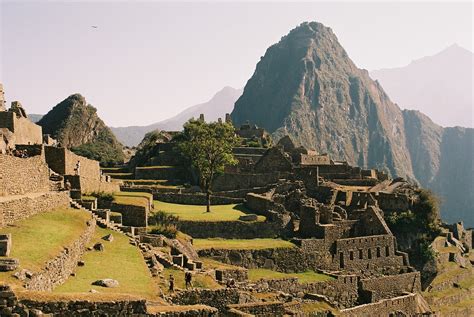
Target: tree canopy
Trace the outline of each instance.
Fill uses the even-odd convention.
[[[207,123],[201,120],[190,119],[184,126],[184,130],[178,141],[178,148],[183,155],[189,160],[193,168],[197,171],[199,178],[199,185],[202,191],[206,193],[207,197],[207,211],[210,212],[210,199],[212,182],[216,175],[223,172],[226,165],[236,165],[238,161],[234,158],[232,150],[239,143],[239,139],[236,135],[232,124],[223,122],[215,122]]]

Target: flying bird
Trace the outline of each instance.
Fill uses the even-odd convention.
[[[90,27],[97,29],[99,27],[94,25]]]

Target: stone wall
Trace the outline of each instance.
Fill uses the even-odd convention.
[[[184,221],[180,220],[177,225],[179,230],[195,238],[215,238],[238,239],[267,238],[272,238],[278,236],[282,229],[277,223],[267,221],[263,222],[257,221],[251,222],[237,221],[218,221],[214,222],[202,221]]]
[[[14,112],[6,111],[0,111],[0,128],[7,128],[14,134],[15,144],[42,144],[42,127],[34,123],[27,118],[22,117],[18,117]]]
[[[197,193],[192,194],[184,193],[157,192],[154,192],[152,197],[156,200],[159,200],[164,202],[180,204],[193,205],[206,205],[207,202],[205,194]],[[242,203],[244,200],[240,198],[234,198],[211,195],[211,205],[215,205],[234,204]]]
[[[228,305],[228,309],[230,310],[230,316],[245,316],[245,314],[250,314],[250,316],[285,316],[285,308],[283,302],[255,302],[257,303],[252,303],[236,304]],[[244,315],[238,313],[243,311]]]
[[[227,289],[218,289],[214,290],[208,289],[198,289],[181,291],[174,294],[172,296],[170,299],[173,304],[180,305],[192,305],[201,304],[211,306],[216,308],[222,312],[226,311],[226,307],[231,304],[237,304],[242,302],[241,297],[238,290],[226,288]]]
[[[400,212],[409,210],[411,204],[407,195],[403,194],[386,193],[382,192],[377,192],[374,197],[377,201],[380,208],[385,211],[392,212],[398,211]]]
[[[45,192],[50,190],[49,173],[48,167],[41,156],[36,156],[28,158],[18,158],[13,156],[0,154],[0,196],[17,195],[22,195],[28,193]]]
[[[135,179],[168,179],[177,180],[186,178],[185,171],[181,167],[171,166],[158,166],[154,167],[135,167]]]
[[[334,264],[340,268],[356,270],[368,270],[370,266],[379,267],[389,266],[392,267],[401,267],[405,265],[403,257],[395,254],[395,237],[391,235],[379,235],[375,236],[371,236],[343,239],[336,240],[336,247],[334,260]]]
[[[30,310],[35,309],[47,314],[52,314],[55,316],[140,316],[140,313],[147,317],[146,313],[147,309],[145,300],[120,300],[122,299],[108,301],[88,300],[47,300],[23,299],[19,302]]]
[[[255,268],[265,268],[283,272],[303,272],[309,270],[316,270],[320,267],[328,267],[330,264],[330,259],[323,253],[314,252],[310,253],[304,252],[297,246],[292,248],[261,249],[259,250],[239,250],[217,249],[207,249],[198,251],[199,256],[204,257],[212,257],[224,263],[240,266],[250,269]]]
[[[126,226],[139,227],[146,227],[147,225],[148,215],[149,209],[143,206],[130,205],[122,204],[112,203],[110,209],[114,212],[119,212],[122,216],[122,225]]]
[[[63,191],[65,192],[52,192],[33,194],[21,197],[10,197],[4,198],[0,197],[0,227],[4,226],[29,217],[37,213],[43,212],[57,208],[69,206],[70,203],[69,192]]]
[[[355,317],[388,316],[403,316],[415,316],[417,312],[417,305],[416,294],[410,294],[389,299],[385,299],[375,303],[368,304],[357,306],[352,308],[344,309],[340,311],[340,316],[349,317]],[[400,315],[395,315],[397,312]],[[401,315],[402,312],[405,315]]]
[[[277,183],[280,177],[279,172],[274,172],[272,173],[263,173],[255,174],[251,173],[247,174],[243,173],[225,173],[218,176],[214,181],[212,187],[213,191],[227,191],[245,189],[257,187],[263,187],[272,184]]]
[[[358,278],[354,275],[333,275],[334,279],[322,282],[304,283],[300,283],[297,278],[289,278],[277,279],[261,280],[255,283],[253,287],[257,292],[281,291],[287,293],[292,294],[296,296],[299,293],[324,295],[330,302],[339,307],[351,307],[358,301]]]
[[[61,253],[53,259],[47,262],[45,267],[42,271],[33,273],[33,276],[25,284],[25,288],[29,290],[42,291],[51,291],[57,286],[62,284],[67,280],[71,273],[75,270],[77,263],[81,258],[86,249],[87,245],[94,235],[96,223],[93,219],[87,221],[85,230],[81,234],[74,242],[65,247]]]
[[[225,282],[226,281],[230,279],[232,279],[237,282],[243,282],[247,280],[248,280],[248,271],[247,269],[239,268],[224,268],[220,269],[216,269],[215,272],[215,277],[217,281]]]
[[[45,146],[45,154],[46,162],[51,169],[57,173],[63,175],[74,175],[76,174],[75,170],[77,162],[80,161],[80,176],[86,178],[98,181],[101,179],[99,162],[77,155],[65,148],[54,147],[50,146]]]
[[[421,281],[419,272],[413,272],[387,276],[379,277],[380,278],[362,279],[360,282],[360,286],[362,290],[362,301],[366,303],[376,302],[383,299],[386,299],[402,295],[406,293],[410,293],[421,292]]]

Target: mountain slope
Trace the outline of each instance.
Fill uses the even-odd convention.
[[[268,130],[277,139],[288,133],[297,143],[324,153],[328,153],[336,159],[345,160],[354,165],[386,169],[394,176],[401,176],[419,182],[425,187],[431,188],[441,195],[444,202],[443,214],[453,214],[453,219],[458,217],[468,206],[466,202],[473,204],[472,181],[468,179],[473,170],[461,165],[455,166],[446,163],[455,159],[472,163],[472,129],[444,129],[432,122],[429,118],[417,111],[403,111],[391,101],[378,82],[372,80],[366,70],[358,69],[350,59],[331,30],[319,23],[311,22],[302,24],[269,48],[257,65],[254,73],[245,86],[243,95],[237,100],[232,116],[234,123],[238,125],[248,120]],[[474,214],[464,220],[474,226]],[[461,169],[465,174],[461,177],[455,177]],[[464,197],[461,201],[457,196]]]
[[[37,122],[43,129],[43,133],[49,134],[59,142],[63,146],[71,149],[78,154],[101,161],[102,164],[113,163],[120,163],[123,159],[122,146],[117,140],[112,132],[98,116],[96,108],[88,104],[83,96],[79,94],[75,94],[70,96],[57,105]]]
[[[216,121],[219,117],[224,118],[225,114],[231,112],[235,102],[242,93],[242,89],[235,89],[231,87],[225,87],[218,92],[208,101],[204,103],[189,107],[172,118],[147,126],[136,126],[112,128],[112,130],[120,141],[129,146],[134,146],[138,145],[146,133],[157,129],[169,131],[181,130],[184,123],[193,117],[198,118],[201,113],[204,114],[207,121]]]
[[[370,72],[371,77],[379,81],[393,101],[397,102],[401,107],[419,110],[425,113],[437,123],[443,126],[453,126],[474,127],[472,112],[473,102],[473,91],[474,53],[455,44],[437,54],[416,60],[404,67],[389,69],[383,69]]]

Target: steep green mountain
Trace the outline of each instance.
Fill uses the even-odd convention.
[[[99,161],[103,164],[119,163],[123,161],[122,145],[117,140],[113,133],[97,115],[97,109],[87,103],[85,98],[79,94],[75,94],[70,96],[58,104],[50,111],[37,123],[43,127],[43,133],[52,135],[63,146],[69,148],[76,153]]]
[[[393,103],[378,82],[372,80],[367,71],[356,67],[330,28],[315,22],[301,24],[269,48],[259,62],[253,75],[246,84],[243,94],[236,103],[231,117],[236,125],[249,121],[263,127],[273,134],[275,141],[288,133],[297,143],[324,153],[330,153],[335,159],[345,160],[354,165],[386,169],[394,176],[402,176],[434,190],[444,201],[442,213],[446,219],[459,219],[463,213],[467,214],[466,206],[456,195],[463,197],[463,201],[474,203],[472,187],[473,172],[472,129],[445,129],[435,124],[427,117],[416,111],[403,111]],[[456,166],[448,164],[456,158],[465,162]],[[474,214],[463,219],[474,226]],[[466,176],[456,178],[458,171]],[[463,168],[469,163],[472,168]]]

